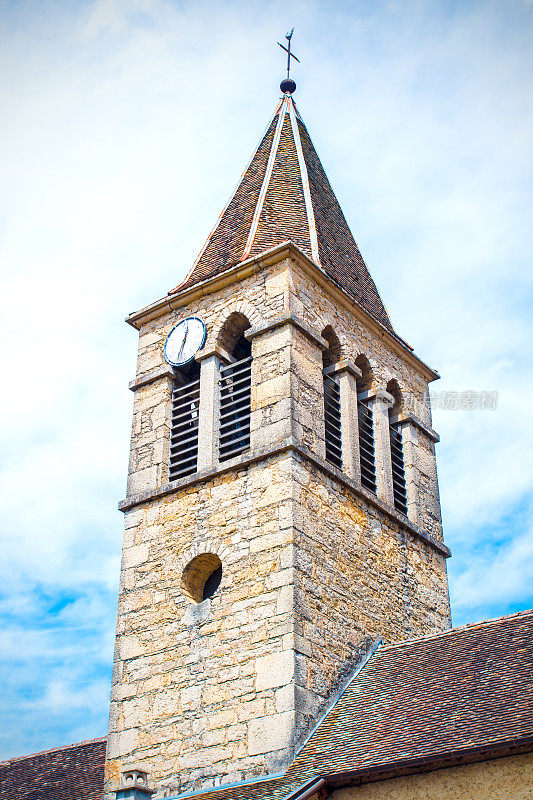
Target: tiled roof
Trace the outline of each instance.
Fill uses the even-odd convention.
[[[280,800],[315,776],[389,766],[395,762],[435,759],[453,753],[457,758],[475,748],[497,749],[502,744],[533,737],[533,610],[452,630],[438,635],[381,647],[356,676],[301,750],[283,777],[208,791],[198,796],[205,800]]]
[[[416,761],[436,762],[451,755],[458,760],[476,749],[488,752],[525,742],[533,750],[533,610],[455,629],[437,635],[380,647],[353,679],[301,749],[285,775],[192,794],[201,800],[281,800],[318,776],[378,769]],[[27,800],[102,800],[105,739],[91,741],[0,763],[0,798]]]
[[[0,799],[5,800],[101,800],[103,791],[106,738],[101,738],[2,762],[0,764]]]
[[[303,122],[291,97],[287,96],[280,102],[263,138],[228,205],[221,215],[188,276],[171,294],[183,290],[287,241],[291,241],[320,267],[338,285],[379,322],[392,332],[392,328],[379,294],[360,253]]]

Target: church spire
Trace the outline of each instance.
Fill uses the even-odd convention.
[[[181,291],[290,240],[322,269],[328,276],[389,331],[393,330],[384,306],[347,223],[292,96],[296,86],[289,77],[280,84],[285,95],[279,101],[269,126],[235,192],[208,238],[189,274],[170,294]]]

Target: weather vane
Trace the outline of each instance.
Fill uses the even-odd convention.
[[[284,94],[292,94],[296,88],[295,82],[290,78],[291,58],[296,60],[300,64],[300,60],[291,52],[291,41],[294,31],[294,27],[285,37],[288,43],[287,47],[278,42],[278,45],[287,52],[287,78],[281,82],[280,87]]]

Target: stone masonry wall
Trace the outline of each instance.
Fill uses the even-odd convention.
[[[160,797],[211,784],[222,777],[226,782],[274,771],[289,761],[292,747],[311,722],[343,665],[353,659],[365,635],[380,635],[389,640],[432,633],[450,625],[444,560],[430,546],[407,534],[335,480],[290,453],[222,475],[127,512],[122,567],[107,773],[111,786],[132,763],[148,771]],[[222,585],[213,598],[196,606],[189,603],[180,584],[183,569],[196,554],[204,552],[218,553],[223,565]]]
[[[431,428],[431,410],[428,399],[428,385],[424,376],[409,363],[388,348],[381,337],[377,335],[340,304],[336,302],[323,291],[300,266],[293,264],[291,271],[291,285],[293,289],[290,296],[291,309],[300,316],[313,329],[320,333],[327,325],[331,325],[341,344],[343,358],[354,361],[360,355],[365,355],[370,363],[374,379],[374,387],[384,389],[390,380],[395,379],[401,391],[404,412],[412,412],[426,427]],[[423,529],[442,542],[442,527],[434,445],[420,429],[417,434],[422,475],[417,488],[417,508],[414,515]]]
[[[431,411],[427,401],[428,386],[424,376],[388,347],[381,337],[370,330],[341,304],[336,302],[291,259],[287,258],[236,284],[226,286],[215,294],[202,296],[181,310],[166,314],[142,327],[140,332],[137,380],[141,381],[165,367],[162,350],[168,332],[183,316],[199,315],[209,327],[205,350],[213,347],[225,321],[234,310],[243,313],[254,328],[264,326],[283,314],[296,313],[317,336],[330,324],[341,343],[342,357],[354,361],[361,353],[367,357],[372,367],[375,388],[384,388],[391,379],[396,379],[401,389],[404,411],[414,413],[426,427],[431,427]],[[319,362],[315,362],[315,375],[310,370],[308,382],[303,378],[305,363],[300,370],[300,395],[295,395],[294,384],[284,387],[283,392],[290,391],[290,397],[280,395],[281,385],[287,376],[282,347],[277,358],[274,348],[268,357],[264,351],[281,334],[279,330],[271,333],[264,342],[256,340],[254,357],[262,357],[264,363],[260,377],[263,386],[255,385],[255,409],[262,403],[268,411],[252,419],[252,427],[262,440],[271,442],[278,438],[288,415],[293,432],[301,415],[314,414],[313,425],[300,432],[302,442],[307,444],[312,434],[318,438],[311,445],[319,455],[323,455],[323,425],[319,418],[321,408],[316,395],[316,378]],[[135,392],[128,491],[132,495],[155,487],[166,481],[169,438],[170,384],[167,367],[159,378]],[[417,451],[420,455],[418,467],[422,471],[415,495],[417,501],[411,517],[435,537],[442,540],[442,530],[438,484],[433,444],[420,429],[417,433]],[[290,353],[293,375],[296,360],[309,361],[306,349],[311,348],[316,356],[316,346],[298,335],[300,342]],[[273,417],[271,407],[275,399],[279,403]],[[278,422],[277,432],[270,423]],[[285,338],[284,347],[290,346]]]
[[[392,377],[399,382],[405,408],[430,427],[430,412],[423,402],[427,386],[422,371],[410,364],[309,278],[290,258],[282,258],[248,278],[195,299],[178,311],[167,312],[140,329],[127,497],[135,504],[127,509],[119,602],[106,783],[109,799],[123,768],[146,768],[159,798],[208,785],[265,774],[286,764],[300,735],[305,731],[341,671],[356,655],[363,637],[376,634],[390,640],[436,632],[450,625],[444,556],[374,499],[356,490],[325,463],[322,394],[322,330],[330,324],[341,342],[342,358],[352,360],[363,352],[372,364],[375,388],[384,388]],[[204,351],[213,353],[226,319],[235,311],[249,319],[252,356],[251,452],[224,465],[224,471],[210,470],[167,487],[163,496],[154,495],[168,480],[172,374],[163,359],[163,344],[170,329],[184,316],[199,315],[209,327]],[[410,491],[414,499],[413,521],[435,539],[442,538],[433,441],[419,428],[409,440]],[[217,553],[222,563],[222,584],[211,599],[192,605],[181,586],[182,571],[192,558],[203,552]]]
[[[451,626],[445,558],[431,546],[404,529],[338,482],[304,460],[294,459],[293,466],[296,607],[295,612],[296,649],[301,655],[298,682],[305,694],[308,714],[326,697],[343,664],[352,661],[364,636],[380,637],[388,642],[431,634]]]
[[[158,797],[167,796],[211,782],[219,776],[236,779],[276,769],[286,758],[296,724],[293,677],[295,661],[293,633],[293,553],[291,457],[284,456],[223,475],[127,513],[122,564],[107,771],[112,787],[127,766],[134,764],[151,772],[151,783],[159,788]],[[216,552],[223,563],[222,583],[215,596],[197,605],[191,604],[180,587],[184,567],[197,553]]]

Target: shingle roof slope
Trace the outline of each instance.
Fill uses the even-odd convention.
[[[274,778],[193,794],[203,800],[280,800],[314,776],[388,765],[405,760],[465,752],[474,747],[495,747],[501,743],[533,737],[533,614],[532,610],[448,631],[432,636],[381,647],[354,679],[302,748],[285,774]],[[0,798],[27,800],[101,800],[106,742],[103,738],[0,763]]]
[[[270,780],[202,793],[203,800],[252,800],[282,798],[314,776],[388,765],[393,762],[447,754],[533,736],[533,610],[452,630],[438,635],[381,647],[356,677],[301,750],[283,777]]]
[[[286,96],[280,102],[263,138],[228,205],[221,215],[188,276],[170,294],[183,290],[283,243],[290,240],[321,267],[326,274],[392,333],[392,327],[375,285],[361,255],[304,124],[291,97]]]
[[[101,738],[2,762],[0,764],[0,798],[7,800],[63,800],[101,800],[103,791],[106,739]]]

